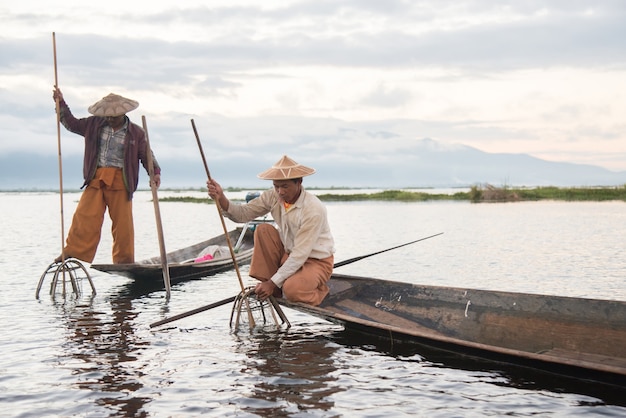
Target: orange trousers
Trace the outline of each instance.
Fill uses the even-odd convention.
[[[332,273],[334,262],[334,256],[321,259],[308,258],[301,268],[284,282],[282,288],[283,295],[288,301],[306,303],[315,306],[319,305],[329,292],[327,283]],[[287,260],[288,256],[280,239],[278,231],[272,226],[268,224],[258,224],[255,230],[254,237],[255,244],[249,272],[250,276],[261,281],[268,281],[283,263]]]
[[[132,201],[128,199],[128,194],[124,184],[122,170],[118,168],[104,167],[97,169],[96,175],[83,192],[73,217],[64,250],[65,257],[73,257],[89,263],[93,262],[101,236],[101,231],[104,219],[104,215],[107,208],[112,222],[112,231],[113,242],[112,255],[113,263],[134,263],[134,228],[132,212]]]

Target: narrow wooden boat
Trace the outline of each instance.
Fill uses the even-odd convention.
[[[396,342],[412,342],[475,357],[490,359],[570,376],[626,387],[626,302],[459,288],[418,285],[378,279],[334,274],[329,282],[330,293],[319,307],[279,300],[285,306],[343,325],[345,329],[375,336]]]
[[[167,258],[171,285],[186,280],[201,278],[234,268],[234,265],[226,237],[223,233],[213,238],[192,245],[184,248],[167,253]],[[91,267],[100,271],[132,278],[137,282],[147,285],[163,286],[163,273],[160,255],[151,258],[128,264],[92,264]],[[250,262],[253,251],[253,229],[246,225],[229,232],[230,241],[233,246],[238,266],[244,265]],[[204,261],[198,260],[207,254],[211,254],[212,258],[206,256]]]

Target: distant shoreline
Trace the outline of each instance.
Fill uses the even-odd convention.
[[[368,193],[340,194],[326,193],[317,195],[322,201],[329,202],[362,201],[393,201],[408,202],[431,201],[469,201],[473,203],[488,202],[507,202],[553,200],[570,201],[626,201],[626,184],[619,187],[593,187],[569,188],[547,187],[528,188],[496,187],[489,185],[469,187],[469,191],[461,191],[453,193],[433,193],[394,189]],[[159,200],[165,202],[170,201],[200,203],[210,202],[210,199],[185,196],[163,198]],[[246,191],[246,189],[228,189],[225,191]],[[346,188],[342,190],[367,190]],[[308,187],[307,190],[317,190]],[[322,188],[318,190],[330,190]]]
[[[432,187],[397,189],[386,189],[376,187],[366,188],[336,187],[327,188],[317,187],[306,187],[310,191],[330,191],[334,190],[341,191],[357,190],[362,191],[372,190],[371,194],[367,192],[346,194],[325,193],[316,195],[323,201],[329,202],[364,201],[391,201],[408,202],[431,201],[467,201],[475,203],[486,202],[509,202],[551,200],[570,201],[626,201],[626,184],[619,186],[576,187],[556,187],[552,186],[531,188],[523,187],[498,187],[487,184],[478,186],[440,188]],[[161,197],[159,201],[168,202],[213,203],[210,199],[183,195],[174,197]],[[58,193],[58,190],[1,190],[2,193]],[[198,188],[159,189],[163,192],[201,192],[206,193],[206,189]],[[259,188],[226,188],[227,192],[259,191]],[[449,190],[464,190],[452,193],[443,193],[415,191],[416,190],[439,190],[444,189]],[[69,193],[81,193],[80,189],[73,189],[63,191]],[[138,189],[138,191],[151,191],[148,189]]]

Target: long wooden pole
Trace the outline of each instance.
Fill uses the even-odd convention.
[[[160,320],[150,324],[150,328],[152,328],[172,322],[189,316],[227,304],[235,301],[238,296],[231,296],[231,297],[224,299],[220,301],[185,312],[175,315],[171,317]]]
[[[208,305],[167,318],[150,324],[151,328],[158,326],[202,312],[214,308],[218,307],[233,301],[237,297],[232,296],[222,300]],[[387,249],[361,256],[345,260],[334,264],[333,268],[350,264],[363,259],[369,257],[421,241],[443,234],[444,232],[440,233],[392,247]]]
[[[245,290],[245,289],[239,268],[236,260],[236,256],[224,219],[221,206],[218,199],[215,200],[216,206],[226,239],[240,286],[242,294]],[[205,156],[198,132],[194,120],[191,119],[192,126],[203,162],[208,180],[212,179]],[[255,322],[253,318],[248,299],[246,297],[244,302],[245,304],[251,329],[254,326]]]
[[[146,117],[142,115],[142,120],[147,146],[146,144],[146,149],[149,175],[154,207],[157,230],[160,250],[160,255],[164,282],[166,290],[166,296],[169,300],[171,292],[170,276],[165,245],[164,241],[163,230],[156,184],[154,180],[154,165],[146,121]]]
[[[57,94],[55,101],[56,105],[57,144],[58,152],[59,185],[60,205],[61,243],[61,262],[65,263],[64,244],[65,237],[64,230],[64,216],[63,193],[63,184],[62,163],[61,140],[60,117],[60,101]],[[58,87],[58,79],[57,62],[56,43],[55,32],[52,32],[54,67],[54,83],[55,91]]]
[[[356,257],[342,261],[342,262],[335,263],[334,268],[340,267],[345,265],[350,264],[363,259],[395,249],[402,247],[421,241],[443,234],[443,232],[412,241],[399,245],[386,249],[365,255]]]
[[[222,209],[219,200],[215,200],[216,207],[219,215],[226,239],[231,255],[241,289],[243,291],[245,290],[240,271],[236,260],[236,256],[234,250],[222,213]],[[191,119],[192,126],[203,162],[208,179],[211,180],[212,178],[208,166],[200,139],[196,127],[195,123],[193,119]]]

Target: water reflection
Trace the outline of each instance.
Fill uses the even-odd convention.
[[[478,381],[496,386],[522,390],[530,393],[541,392],[551,392],[553,396],[579,394],[578,404],[582,406],[602,406],[607,405],[626,406],[626,388],[618,385],[606,384],[594,381],[592,385],[587,381],[532,368],[528,368],[518,365],[488,360],[476,357],[468,356],[415,343],[403,343],[397,342],[391,343],[387,340],[365,335],[349,330],[342,330],[333,334],[332,339],[343,346],[358,348],[399,359],[404,362],[416,363],[415,367],[440,369],[446,375],[446,370],[461,370],[474,373],[472,375]]]
[[[107,409],[111,415],[140,417],[147,415],[142,410],[145,404],[150,402],[150,398],[135,396],[136,392],[142,388],[141,378],[144,374],[135,365],[139,351],[150,343],[136,336],[134,330],[134,321],[137,315],[133,308],[132,299],[112,297],[109,301],[111,312],[105,312],[102,306],[94,305],[93,301],[73,303],[69,302],[56,303],[55,306],[66,320],[67,340],[62,346],[62,352],[59,356],[59,365],[63,368],[69,368],[75,380],[75,386],[82,390],[90,391],[88,398],[93,400],[96,406]],[[84,409],[93,410],[93,406],[84,406]]]
[[[243,373],[253,371],[258,374],[258,381],[255,385],[246,405],[241,409],[252,414],[275,417],[291,416],[299,411],[330,411],[334,405],[331,395],[346,390],[333,384],[335,380],[333,374],[337,369],[335,362],[335,354],[339,346],[328,339],[323,331],[305,332],[279,331],[271,332],[260,330],[243,337],[239,335],[236,351],[246,355]],[[250,398],[260,402],[248,402]]]

